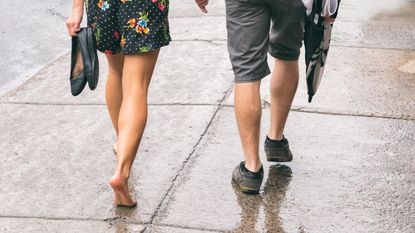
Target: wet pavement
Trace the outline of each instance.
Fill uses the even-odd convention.
[[[44,7],[47,1],[26,6],[22,11],[34,11],[35,19],[44,29],[30,32],[27,37],[28,43],[20,39],[15,41],[2,22],[2,42],[13,43],[20,49],[13,51],[2,43],[1,79],[0,122],[0,232],[283,232],[415,232],[415,180],[413,176],[415,147],[415,2],[407,0],[394,1],[378,0],[344,0],[336,23],[325,75],[320,89],[311,104],[307,103],[303,61],[301,64],[301,80],[286,130],[294,155],[294,162],[282,164],[264,162],[266,176],[259,196],[243,195],[231,185],[231,170],[243,159],[233,111],[233,76],[227,53],[223,0],[211,1],[209,16],[201,15],[192,1],[171,0],[172,45],[162,50],[150,90],[150,113],[147,128],[134,167],[130,186],[139,204],[136,209],[114,208],[111,203],[112,194],[107,182],[115,166],[112,144],[115,138],[104,102],[104,86],[107,66],[101,55],[101,80],[96,92],[85,91],[77,98],[70,96],[67,78],[69,58],[69,42],[62,27],[70,5],[66,2],[54,2],[50,7]],[[262,139],[269,124],[269,76],[262,84],[263,110]],[[45,50],[45,38],[55,43]],[[14,5],[7,6],[10,11],[23,2],[15,1]],[[14,64],[26,56],[26,63]],[[9,11],[7,22],[14,22]],[[38,51],[45,51],[39,60]],[[33,57],[24,52],[29,49]],[[261,159],[265,160],[261,147]]]

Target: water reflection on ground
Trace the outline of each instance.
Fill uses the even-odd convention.
[[[234,232],[284,232],[282,220],[279,215],[281,205],[285,198],[286,192],[290,183],[292,176],[291,168],[285,165],[279,164],[270,166],[268,170],[268,178],[265,182],[263,192],[259,195],[247,195],[240,192],[236,186],[232,185],[239,205],[242,211],[241,215],[241,219]],[[263,226],[258,228],[260,219],[259,215],[262,207],[265,217]],[[259,228],[266,228],[264,229],[257,229]]]

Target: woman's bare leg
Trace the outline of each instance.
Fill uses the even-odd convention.
[[[106,55],[108,63],[108,76],[106,84],[106,96],[105,94],[107,108],[115,131],[116,135],[118,135],[118,119],[122,102],[122,80],[124,61],[124,55],[120,53],[115,55]],[[114,151],[116,151],[116,143],[114,146]]]
[[[159,50],[146,53],[131,55],[125,55],[124,60],[124,66],[122,80],[122,103],[118,120],[118,136],[117,140],[118,150],[118,161],[116,170],[113,176],[110,180],[110,184],[114,191],[115,197],[114,202],[116,205],[133,206],[137,203],[129,194],[128,185],[128,180],[133,162],[135,158],[146,124],[147,118],[147,97],[148,89],[155,65],[159,54]]]

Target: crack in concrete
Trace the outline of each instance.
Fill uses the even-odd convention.
[[[125,222],[126,218],[124,217],[113,217],[111,218],[107,218],[103,220],[109,224],[109,227],[107,228],[110,228],[122,222]]]
[[[55,8],[50,8],[45,10],[45,12],[49,14],[49,15],[56,16],[61,19],[64,20],[65,20],[68,18],[55,10],[56,6]]]
[[[205,129],[192,149],[188,156],[183,162],[181,167],[177,172],[175,176],[171,181],[171,185],[170,186],[161,200],[156,209],[151,217],[150,222],[151,223],[147,224],[146,228],[153,225],[156,217],[158,216],[160,211],[161,211],[163,205],[168,205],[168,201],[167,196],[171,195],[173,189],[175,188],[176,182],[178,179],[183,173],[186,167],[186,166],[191,159],[192,157],[199,147],[200,144],[210,128],[212,124],[218,113],[222,107],[222,105],[227,98],[230,94],[232,90],[233,86],[234,83],[232,82],[228,89],[225,93],[222,98],[216,106],[217,106],[217,108],[214,112],[212,116]],[[167,201],[165,204],[166,199]]]
[[[55,5],[55,6],[51,8],[48,8],[44,11],[48,14],[54,16],[56,16],[65,21],[67,18],[67,17],[56,11],[56,8],[61,5],[63,4],[64,0],[60,1],[59,2],[59,3]]]

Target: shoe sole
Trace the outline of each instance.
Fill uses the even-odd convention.
[[[248,187],[241,185],[236,181],[232,178],[232,183],[238,187],[242,193],[254,195],[259,194],[260,189],[256,189],[254,188]]]
[[[290,158],[291,157],[286,158],[288,157],[267,157],[267,161],[270,162],[290,162],[294,159],[292,157]]]
[[[293,157],[291,153],[288,155],[269,155],[273,153],[266,150],[265,151],[266,157],[268,162],[291,162],[293,159]]]
[[[91,63],[91,77],[87,76],[88,80],[88,85],[91,90],[95,90],[97,86],[98,82],[99,74],[99,62],[97,58],[96,44],[96,40],[92,30],[87,30],[87,41],[88,41],[87,45],[87,49]]]

